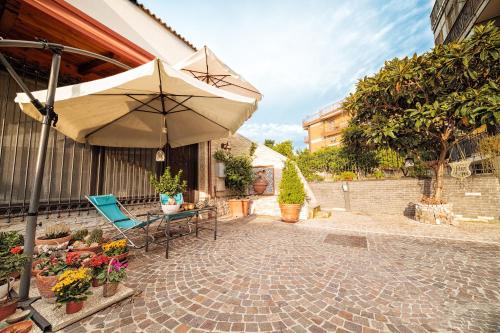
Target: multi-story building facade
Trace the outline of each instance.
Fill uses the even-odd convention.
[[[485,23],[493,19],[498,26],[500,23],[500,1],[496,0],[435,0],[433,8],[430,17],[431,21],[431,25],[434,35],[435,44],[444,44],[453,41],[458,41],[467,37],[471,32],[474,25]]]
[[[341,108],[341,103],[337,102],[322,108],[317,112],[309,116],[303,120],[303,127],[307,132],[308,134],[304,141],[307,144],[310,151],[314,152],[322,148],[330,146],[337,146],[341,144],[342,131],[347,127],[349,119],[350,118],[347,112]]]

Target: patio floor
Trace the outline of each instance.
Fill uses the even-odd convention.
[[[390,234],[394,226],[382,232],[384,223],[375,221],[381,230],[367,231],[362,222],[348,231],[339,221],[340,229],[335,229],[336,221],[306,221],[296,224],[287,224],[269,218],[259,217],[221,223],[218,241],[212,241],[210,232],[203,231],[199,240],[191,237],[174,240],[170,259],[165,260],[163,249],[155,248],[147,256],[139,250],[131,258],[128,285],[139,291],[134,297],[98,313],[67,328],[64,332],[203,332],[207,331],[320,332],[496,332],[500,331],[500,243],[470,242],[437,238],[429,231],[428,235],[423,231],[416,237],[399,232],[395,235]],[[343,220],[356,217],[343,213]],[[400,227],[409,223],[400,219]]]

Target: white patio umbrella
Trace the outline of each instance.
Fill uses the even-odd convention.
[[[184,60],[174,65],[175,69],[181,70],[191,75],[195,78],[221,89],[238,94],[254,98],[259,101],[262,99],[262,94],[251,84],[221,61],[207,46],[205,46]]]
[[[78,142],[101,146],[159,148],[168,143],[173,147],[181,146],[206,141],[227,136],[237,130],[252,114],[257,109],[256,99],[240,95],[211,86],[173,68],[158,58],[148,63],[119,74],[90,82],[57,88],[55,95],[54,109],[59,117],[56,128],[60,132]],[[18,93],[16,99],[23,111],[39,121],[42,117],[38,110],[32,105],[29,97],[23,93]],[[43,103],[47,95],[47,91],[37,91],[32,94]]]

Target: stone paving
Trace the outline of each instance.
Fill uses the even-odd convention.
[[[162,248],[157,248],[145,255],[143,251],[136,251],[130,261],[129,285],[139,291],[133,298],[111,307],[67,328],[64,332],[225,332],[229,331],[272,332],[500,332],[500,245],[484,243],[340,230],[323,226],[327,221],[306,221],[295,224],[287,224],[268,218],[257,218],[221,223],[218,240],[214,242],[209,231],[203,231],[200,239],[186,237],[175,241],[167,261]],[[337,243],[331,234],[355,235],[366,238],[366,246],[350,246],[349,237],[341,237],[342,243]]]

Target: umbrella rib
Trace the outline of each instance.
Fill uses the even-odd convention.
[[[139,109],[142,105],[131,110],[123,115],[104,125],[96,129],[85,135],[85,139],[99,131],[116,122],[121,119],[135,111],[138,111]],[[154,98],[149,101],[148,102],[148,103],[158,97],[159,96],[155,96]],[[142,111],[144,110],[139,110]]]
[[[148,104],[150,103],[156,99],[160,97],[159,95],[156,97],[150,100],[146,103],[145,103],[134,97],[129,95],[126,95],[130,98],[140,103],[145,106],[150,108],[158,112],[159,113],[161,113],[161,110],[159,110]]]
[[[184,107],[188,110],[193,112],[205,119],[219,126],[228,131],[230,131],[229,129],[213,120],[196,111],[181,103],[174,100],[168,96],[164,96],[168,99],[183,106]]]
[[[167,113],[171,113],[171,111],[172,111],[179,106],[182,106],[187,107],[181,103],[184,103],[193,97],[191,96],[188,97],[181,102],[177,102],[177,101],[171,99],[175,104],[176,102],[176,105],[168,110],[164,112]]]

